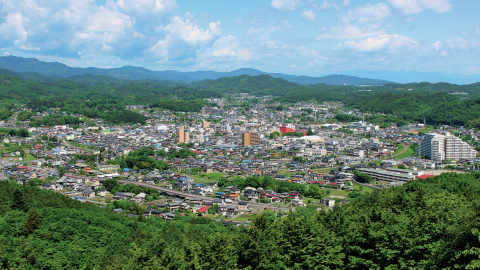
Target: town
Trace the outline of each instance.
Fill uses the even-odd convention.
[[[246,93],[229,95],[225,98],[207,100],[217,106],[204,106],[200,112],[178,112],[149,108],[144,105],[128,105],[127,109],[137,112],[146,117],[146,124],[111,125],[98,118],[88,119],[76,127],[67,124],[51,126],[32,127],[30,122],[47,116],[62,114],[62,108],[51,108],[25,121],[20,121],[16,117],[30,111],[23,107],[8,121],[2,123],[2,128],[24,128],[28,134],[4,134],[3,139],[1,177],[55,191],[84,202],[97,203],[100,207],[132,216],[159,217],[171,219],[177,215],[193,214],[209,216],[224,223],[238,225],[248,220],[251,215],[269,208],[284,216],[299,206],[315,207],[319,211],[331,209],[336,205],[344,204],[367,192],[441,174],[449,171],[464,172],[478,169],[477,146],[478,130],[443,125],[435,128],[421,123],[383,126],[363,121],[372,114],[348,108],[339,102],[301,102],[293,104],[270,103],[271,96],[253,96]]]

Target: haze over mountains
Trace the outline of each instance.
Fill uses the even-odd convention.
[[[401,83],[420,82],[426,81],[431,83],[442,82],[446,82],[458,84],[469,84],[480,80],[480,76],[475,75],[458,78],[453,78],[447,77],[437,72],[427,72],[407,71],[403,70],[397,71],[358,71],[338,72],[343,75],[331,75],[320,77],[301,76],[278,73],[269,73],[254,69],[248,68],[243,68],[228,72],[202,71],[186,72],[182,72],[170,70],[160,71],[154,71],[140,67],[126,66],[118,68],[104,69],[91,67],[89,68],[82,68],[70,67],[64,64],[56,62],[46,62],[40,61],[34,58],[27,58],[12,56],[0,57],[0,69],[8,69],[20,73],[24,76],[35,76],[38,80],[40,74],[59,77],[69,77],[86,74],[107,76],[119,79],[136,80],[143,80],[148,79],[152,80],[179,82],[190,83],[205,80],[213,80],[225,77],[230,77],[244,75],[257,76],[262,74],[269,75],[275,78],[279,78],[302,85],[322,83],[333,85],[342,85],[385,84],[393,82]],[[33,72],[39,74],[31,74]]]

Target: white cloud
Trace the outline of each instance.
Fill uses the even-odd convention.
[[[382,3],[378,3],[380,4],[372,5],[368,4],[358,7],[353,10],[349,10],[341,19],[343,22],[347,24],[353,21],[361,24],[371,22],[382,20],[391,15],[388,6]]]
[[[324,29],[322,33],[316,37],[318,40],[351,39],[357,39],[372,36],[383,34],[382,26],[381,22],[390,15],[390,12],[388,6],[380,2],[379,4],[373,5],[368,4],[357,7],[354,9],[340,15],[339,17],[340,25]]]
[[[211,45],[222,33],[220,26],[220,22],[209,22],[209,29],[205,30],[199,28],[196,23],[188,18],[184,20],[177,16],[172,19],[172,21],[164,29],[167,33],[166,37],[158,42],[147,51],[154,53],[153,54],[159,58],[165,58],[169,60],[183,60],[194,57],[206,47]],[[192,17],[191,14],[186,14],[187,17]]]
[[[439,50],[442,44],[440,41],[438,41],[433,44],[435,47],[437,52]]]
[[[192,15],[187,13],[183,19],[178,16],[172,16],[173,10],[178,6],[175,0],[107,0],[103,6],[97,5],[94,0],[0,0],[0,47],[13,51],[27,51],[41,55],[55,55],[60,58],[71,59],[105,59],[112,56],[111,60],[118,59],[129,60],[147,57],[162,60],[183,61],[189,58],[194,58],[223,34],[219,21],[210,22],[207,29],[201,29],[194,20]]]
[[[321,9],[326,9],[332,6],[332,3],[328,2],[330,1],[324,0],[320,6],[318,7]]]
[[[301,0],[272,0],[271,5],[274,8],[278,10],[295,10],[297,6],[298,6],[301,4]]]
[[[17,43],[21,43],[25,41],[28,35],[28,34],[23,25],[23,21],[26,20],[20,12],[13,13],[8,13],[5,19],[5,22],[0,25],[0,29],[1,37],[6,40],[10,40]]]
[[[310,21],[314,21],[315,19],[315,15],[312,10],[306,10],[302,12],[302,17],[305,19]]]
[[[136,12],[144,14],[147,13],[161,13],[169,11],[177,7],[178,6],[175,0],[119,0],[115,2],[112,0],[107,0],[107,6],[119,9],[126,12]]]
[[[284,29],[290,29],[293,27],[287,22],[289,21],[276,22],[278,21],[272,21],[265,25],[261,25],[264,27],[251,26],[247,31],[247,35],[249,36],[256,35],[262,36],[262,39],[268,38],[265,36],[273,32]]]
[[[348,49],[352,49],[359,52],[375,52],[387,50],[391,50],[398,49],[402,47],[409,47],[418,45],[418,42],[410,38],[405,36],[395,35],[390,35],[384,34],[378,36],[366,38],[359,41],[349,41],[345,42],[343,46]]]
[[[301,46],[302,47],[298,47],[297,50],[299,53],[299,55],[303,56],[303,57],[312,59],[313,58],[317,57],[319,54],[320,53],[310,48],[305,47]]]
[[[391,4],[405,14],[408,15],[419,13],[425,10],[429,10],[434,11],[438,13],[443,13],[451,10],[453,6],[450,4],[450,0],[389,0],[390,5]]]
[[[327,32],[319,34],[316,38],[318,40],[325,40],[348,39],[358,39],[371,36],[379,35],[383,33],[383,30],[378,30],[367,32],[362,31],[359,27],[350,25],[346,26],[341,26],[331,27]]]

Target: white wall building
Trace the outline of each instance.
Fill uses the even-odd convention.
[[[454,136],[447,132],[446,131],[445,135],[433,133],[427,133],[424,137],[417,150],[418,155],[422,156],[426,155],[429,159],[437,161],[446,160],[457,160],[463,158],[476,158],[476,151],[469,145],[461,140],[461,139]]]

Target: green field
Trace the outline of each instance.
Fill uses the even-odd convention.
[[[211,173],[201,173],[197,175],[190,175],[191,178],[195,180],[196,183],[201,183],[218,182],[220,178],[224,177],[224,174],[219,172],[213,172]]]
[[[395,159],[403,159],[414,155],[416,153],[409,147],[405,153],[401,154],[400,155],[395,157]]]
[[[393,153],[393,155],[395,155],[403,151],[404,149],[404,145],[400,144],[397,144],[398,149],[394,151],[396,152]]]
[[[424,129],[419,129],[416,131],[421,132],[427,133],[433,130],[435,128],[432,126],[427,125]]]
[[[26,154],[25,162],[26,161],[31,161],[35,160],[35,157],[30,154]]]

